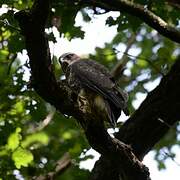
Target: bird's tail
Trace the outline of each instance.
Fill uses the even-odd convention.
[[[113,104],[107,101],[106,100],[106,105],[107,111],[109,122],[112,126],[114,129],[116,127],[117,121],[121,114],[121,109],[119,109]]]

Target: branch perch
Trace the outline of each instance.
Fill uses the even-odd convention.
[[[132,148],[134,153],[138,159],[142,160],[143,158],[153,147],[168,131],[174,124],[180,120],[180,115],[179,111],[180,107],[180,86],[177,85],[180,84],[180,56],[178,58],[168,74],[162,78],[161,83],[151,92],[148,95],[141,105],[127,121],[123,125],[120,129],[118,133],[116,133],[115,137],[126,144],[130,144]],[[101,180],[112,177],[115,173],[112,171],[108,173],[108,169],[111,168],[108,161],[105,157],[101,156],[100,160],[97,161],[93,170],[91,180]],[[114,179],[118,180],[118,178]]]
[[[106,0],[92,0],[94,1],[88,0],[82,0],[81,3],[86,5],[89,6],[97,6],[103,9],[107,10],[116,11],[120,11],[125,12],[132,15],[137,17],[147,24],[151,27],[158,31],[160,34],[170,39],[175,42],[180,43],[180,30],[171,25],[170,25],[158,16],[153,13],[153,12],[149,10],[144,6],[133,2],[128,0],[110,0],[112,1]]]

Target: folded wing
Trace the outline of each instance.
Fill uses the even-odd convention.
[[[126,108],[127,99],[122,90],[119,90],[111,75],[107,69],[103,66],[91,60],[82,60],[72,64],[70,68],[71,74],[72,72],[77,79],[78,77],[79,82],[81,82],[81,86],[87,88],[88,88],[97,93],[101,95],[102,95],[106,102],[107,106],[107,110],[112,123],[114,124],[117,120],[121,113],[121,110],[125,110]]]

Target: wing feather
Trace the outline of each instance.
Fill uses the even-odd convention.
[[[71,68],[70,70],[79,80],[80,83],[81,81],[81,86],[87,87],[93,91],[97,92],[97,93],[102,95],[103,97],[115,105],[117,108],[124,109],[126,105],[126,101],[123,94],[118,89],[112,79],[112,77],[111,75],[105,67],[99,64],[92,60],[81,60],[74,63],[69,67]]]

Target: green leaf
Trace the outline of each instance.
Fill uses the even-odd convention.
[[[166,169],[166,167],[164,163],[165,162],[159,161],[158,164],[158,168],[159,170]]]
[[[109,16],[106,20],[106,25],[111,26],[118,24],[117,23],[116,19],[115,19],[111,16]]]
[[[20,134],[21,130],[21,128],[16,128],[16,129],[15,133],[13,133],[9,136],[7,145],[7,149],[14,151],[19,145],[20,143],[21,138],[22,138]]]
[[[27,150],[20,147],[18,149],[13,152],[12,156],[13,162],[14,160],[15,165],[18,169],[22,167],[21,166],[27,167],[29,163],[31,163],[33,160],[33,156],[31,152]]]
[[[84,31],[81,31],[81,27],[74,27],[72,28],[68,31],[65,33],[65,37],[69,40],[70,40],[74,37],[83,39],[82,38],[84,37]]]
[[[83,19],[85,22],[90,22],[91,21],[91,17],[89,16],[88,11],[87,13],[85,9],[82,9],[81,12]]]
[[[34,143],[39,143],[45,145],[47,145],[49,141],[49,139],[48,135],[42,132],[38,132],[40,133],[37,133],[27,136],[25,140],[21,142],[22,147],[26,147]]]
[[[148,62],[144,60],[140,59],[137,60],[137,65],[142,68],[144,68],[148,66]]]

